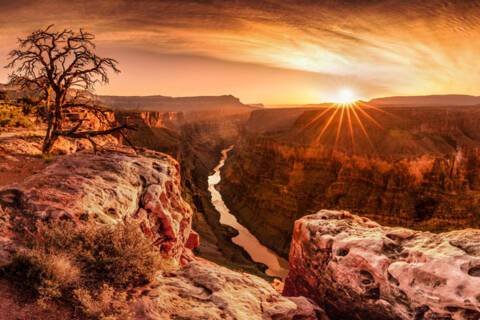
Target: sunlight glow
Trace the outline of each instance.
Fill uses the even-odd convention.
[[[341,105],[347,105],[355,103],[358,99],[358,98],[353,90],[349,88],[342,88],[337,92],[336,96],[334,96],[331,102]]]

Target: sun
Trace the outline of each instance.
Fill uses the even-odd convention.
[[[355,93],[351,88],[348,88],[344,87],[346,88],[341,88],[333,98],[333,103],[344,105],[351,104],[355,103],[358,99],[358,98]]]

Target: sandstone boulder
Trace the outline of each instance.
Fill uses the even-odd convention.
[[[0,204],[39,220],[68,219],[79,222],[89,221],[115,224],[130,219],[138,220],[143,231],[160,250],[165,258],[171,258],[173,263],[177,264],[191,252],[184,247],[188,240],[190,249],[195,246],[195,234],[191,235],[192,209],[183,199],[180,192],[180,179],[178,163],[170,157],[160,153],[150,152],[140,155],[131,154],[117,150],[107,150],[96,154],[82,152],[60,157],[40,173],[32,176],[17,184],[6,186],[0,189]]]
[[[480,230],[468,229],[437,234],[400,228],[383,227],[369,219],[356,216],[344,211],[331,211],[323,210],[315,214],[306,216],[296,222],[290,253],[290,272],[285,285],[284,294],[289,295],[303,295],[316,301],[334,319],[480,319]]]
[[[250,274],[235,272],[203,260],[196,260],[178,271],[159,277],[157,287],[150,291],[148,295],[139,300],[136,306],[137,319],[207,319],[211,320],[222,319],[233,320],[294,319],[299,320],[328,319],[324,313],[314,304],[304,297],[292,298],[283,297],[264,280]]]

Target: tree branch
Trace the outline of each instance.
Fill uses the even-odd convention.
[[[73,138],[86,139],[98,136],[104,135],[108,135],[121,130],[127,129],[132,130],[136,130],[135,126],[125,124],[120,126],[119,126],[105,130],[100,130],[94,131],[96,130],[89,131],[71,132],[71,130],[57,132],[57,135],[62,136],[70,137]]]

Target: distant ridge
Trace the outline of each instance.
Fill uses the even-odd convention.
[[[460,95],[452,94],[450,95],[438,95],[416,96],[399,96],[385,97],[373,99],[368,102],[368,103],[379,106],[471,106],[480,105],[480,96]]]
[[[165,112],[194,112],[213,111],[215,110],[230,113],[244,112],[251,111],[256,109],[263,108],[263,104],[255,104],[251,105],[242,103],[238,98],[232,95],[208,96],[174,97],[158,95],[142,96],[125,96],[99,95],[97,98],[99,102],[115,110],[124,111],[142,111]],[[32,95],[29,91],[22,90],[18,87],[0,83],[0,92],[4,92],[9,99],[16,99]]]
[[[150,96],[98,96],[99,100],[106,105],[114,109],[121,110],[154,111],[160,112],[163,111],[180,111],[184,112],[195,111],[208,111],[214,109],[231,109],[254,108],[253,106],[243,104],[239,99],[231,95],[213,96],[176,97],[163,96],[159,95],[154,95]]]

